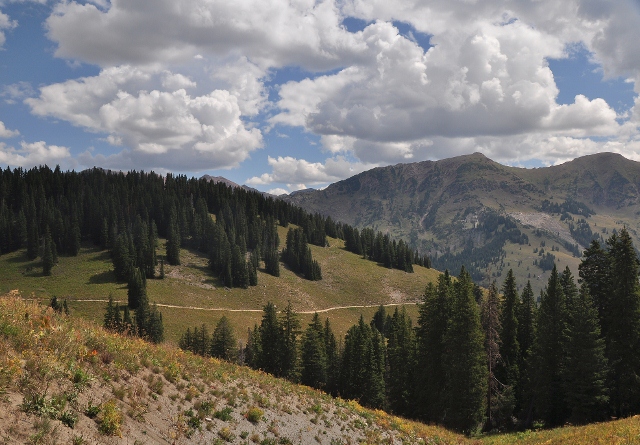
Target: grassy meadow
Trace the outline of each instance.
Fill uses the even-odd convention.
[[[239,339],[245,341],[247,328],[260,322],[263,306],[270,300],[280,309],[290,301],[296,311],[300,312],[303,328],[309,322],[314,311],[320,311],[322,318],[329,317],[336,335],[342,336],[350,326],[356,323],[361,314],[369,320],[379,304],[396,305],[407,303],[406,309],[415,321],[417,314],[416,303],[420,298],[427,283],[436,279],[438,271],[414,265],[414,274],[386,268],[346,251],[342,240],[329,238],[329,247],[311,246],[313,256],[321,265],[323,277],[320,281],[307,281],[281,265],[281,276],[277,278],[258,270],[258,287],[227,289],[209,272],[206,255],[187,249],[181,249],[181,266],[165,266],[165,279],[147,280],[147,292],[151,303],[158,303],[162,312],[167,340],[175,342],[187,328],[204,324],[212,331],[219,318],[225,315],[231,320]],[[0,293],[18,289],[25,298],[33,298],[46,305],[54,294],[60,299],[66,298],[73,313],[93,321],[100,323],[104,314],[105,302],[110,295],[123,304],[127,301],[126,283],[116,283],[109,252],[85,244],[77,257],[60,256],[51,276],[43,276],[39,259],[28,261],[24,250],[0,256]],[[281,245],[286,238],[286,229],[279,226]],[[157,253],[163,255],[165,240],[161,240]]]

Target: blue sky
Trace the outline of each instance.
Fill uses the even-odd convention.
[[[509,1],[465,2],[400,0],[395,2],[348,0],[301,1],[135,0],[70,2],[0,0],[0,167],[30,167],[43,164],[78,170],[95,166],[121,170],[140,169],[191,175],[215,174],[277,195],[308,187],[320,187],[377,166],[450,157],[478,151],[501,163],[530,167],[554,164],[595,152],[614,151],[640,161],[640,109],[635,105],[640,77],[640,52],[627,42],[640,41],[640,10],[633,0],[600,3],[587,0],[550,1],[516,4]]]

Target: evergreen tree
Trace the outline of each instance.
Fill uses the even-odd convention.
[[[626,229],[622,229],[617,236],[613,235],[608,242],[610,263],[611,288],[608,301],[604,309],[604,323],[607,327],[607,354],[611,370],[611,400],[616,416],[625,416],[640,412],[640,379],[639,375],[640,365],[640,286],[638,279],[640,264],[629,234]]]
[[[340,367],[340,356],[335,336],[330,325],[329,319],[327,318],[324,325],[324,335],[327,366],[327,381],[325,389],[327,392],[335,396],[338,392],[338,388]]]
[[[518,367],[520,378],[516,390],[516,399],[515,412],[525,414],[520,416],[524,421],[524,425],[530,425],[532,420],[532,414],[533,386],[532,377],[534,376],[532,355],[535,341],[536,309],[533,290],[529,280],[521,295],[521,303],[517,312],[518,324],[517,338],[520,349],[520,355],[518,363]]]
[[[265,271],[269,274],[276,277],[280,277],[279,262],[279,255],[277,249],[268,249],[265,253],[264,262],[265,260]]]
[[[353,326],[347,331],[342,359],[342,365],[340,375],[340,394],[347,398],[357,399],[361,404],[374,408],[381,408],[384,403],[385,388],[384,381],[384,373],[385,363],[383,337],[377,330],[373,329],[361,317],[358,325]]]
[[[154,343],[160,343],[164,341],[164,329],[162,313],[158,310],[156,302],[150,308],[148,318],[148,324],[146,328],[146,334],[145,338],[150,341]]]
[[[128,305],[124,307],[123,312],[122,323],[122,327],[121,332],[126,333],[133,333],[134,331],[134,325]]]
[[[47,276],[51,275],[51,272],[54,265],[54,258],[53,251],[54,247],[49,230],[47,229],[45,233],[44,246],[43,254],[42,259],[43,271],[43,275]]]
[[[416,373],[416,385],[417,399],[416,408],[418,416],[424,421],[441,423],[445,413],[445,405],[447,396],[445,391],[448,387],[447,376],[447,370],[444,364],[444,357],[446,349],[445,337],[452,313],[453,293],[453,286],[450,274],[446,271],[438,277],[437,286],[430,282],[426,287],[422,303],[419,308],[419,315],[417,331],[417,360],[419,372]]]
[[[463,268],[454,286],[451,317],[445,336],[444,366],[446,367],[448,380],[447,385],[444,424],[456,430],[469,433],[477,429],[481,424],[485,413],[488,375],[486,354],[484,346],[484,336],[481,323],[479,310],[473,295],[473,283],[469,274]]]
[[[249,274],[246,261],[245,256],[241,251],[239,246],[235,245],[232,250],[232,264],[231,268],[232,276],[232,281],[231,286],[238,287],[246,289],[249,285]]]
[[[521,357],[519,339],[519,324],[518,315],[520,311],[520,301],[513,272],[510,268],[502,288],[503,296],[500,311],[500,358],[495,371],[498,380],[503,386],[501,397],[502,412],[501,419],[508,422],[512,415],[516,404],[516,396],[519,390],[520,380],[520,365]]]
[[[214,330],[211,341],[211,348],[210,355],[219,358],[232,362],[236,361],[238,353],[237,346],[237,341],[233,329],[229,320],[225,315],[218,322]]]
[[[503,392],[508,389],[503,382],[498,380],[496,373],[499,364],[503,364],[500,352],[502,344],[500,337],[500,332],[502,331],[501,320],[501,314],[499,309],[500,303],[498,295],[498,290],[494,280],[490,286],[486,297],[481,300],[481,320],[484,333],[484,346],[487,359],[488,374],[487,407],[487,422],[485,428],[490,429],[504,422],[503,414],[510,415],[510,412],[504,413],[510,407],[504,407]]]
[[[298,314],[293,310],[290,300],[281,314],[280,320],[280,324],[282,332],[280,337],[282,342],[281,349],[280,371],[279,375],[288,379],[294,382],[298,380],[299,371],[298,366],[298,336],[300,332],[300,324]]]
[[[563,333],[566,328],[567,314],[562,284],[555,266],[551,273],[546,290],[543,294],[538,314],[535,346],[535,379],[536,408],[538,413],[548,426],[562,425],[567,418],[567,412],[562,374],[564,363],[565,352],[563,340]]]
[[[122,329],[122,321],[120,315],[120,311],[118,305],[114,303],[114,300],[112,294],[110,294],[104,318],[104,327],[109,330],[116,332],[120,332]]]
[[[401,311],[396,307],[388,329],[387,357],[388,369],[386,386],[388,391],[389,407],[393,413],[405,416],[414,416],[413,400],[416,363],[416,343],[411,321],[407,315],[404,305]]]
[[[568,315],[568,322],[563,334],[566,347],[566,352],[564,374],[564,389],[567,407],[570,411],[570,422],[575,423],[585,423],[600,420],[604,420],[607,416],[609,396],[606,383],[608,368],[607,360],[605,356],[605,344],[600,332],[597,311],[588,292],[588,288],[584,283],[579,293],[572,302]]]
[[[581,280],[587,287],[597,309],[602,333],[606,339],[608,332],[608,326],[606,318],[606,314],[609,308],[608,301],[610,297],[611,286],[610,267],[610,263],[608,255],[597,240],[593,240],[588,248],[584,251],[582,260],[579,266],[579,276]]]
[[[129,308],[133,309],[137,309],[141,306],[142,301],[146,296],[146,281],[144,277],[139,268],[134,268],[129,279],[127,295],[128,295],[128,304]]]
[[[315,388],[323,389],[327,382],[327,361],[326,346],[324,336],[324,330],[317,311],[304,333],[301,346],[301,383]]]
[[[280,324],[277,317],[275,306],[270,301],[263,309],[263,317],[259,328],[260,340],[260,350],[257,362],[259,369],[271,374],[278,375],[280,369],[281,349],[281,331]]]
[[[180,265],[180,252],[181,236],[177,221],[175,215],[173,214],[170,220],[168,230],[166,248],[166,259],[169,265]]]

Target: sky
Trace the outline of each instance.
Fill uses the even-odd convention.
[[[378,166],[439,159],[477,152],[503,164],[527,167],[552,165],[597,152],[616,152],[640,162],[640,0],[161,0],[0,0],[0,167],[27,168],[45,164],[78,171],[95,166],[114,170],[220,176],[274,194],[324,186]]]

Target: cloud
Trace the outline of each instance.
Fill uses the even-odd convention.
[[[358,56],[357,41],[340,25],[342,18],[337,4],[333,0],[291,2],[284,0],[265,1],[255,0],[240,0],[232,2],[221,2],[210,0],[196,0],[185,2],[170,0],[120,0],[103,9],[88,3],[82,4],[73,1],[59,3],[46,23],[49,37],[57,43],[56,56],[93,63],[104,67],[125,64],[180,63],[198,56],[223,56],[232,52],[243,54],[262,67],[296,65],[318,70],[332,69],[340,65],[345,59]]]
[[[0,11],[0,50],[4,44],[6,40],[5,36],[4,31],[13,29],[18,26],[17,21],[12,21],[9,16],[5,14]]]
[[[44,141],[40,141],[32,143],[27,143],[22,141],[19,149],[9,146],[4,143],[0,142],[0,164],[5,164],[14,167],[31,167],[39,165],[53,165],[66,162],[67,166],[73,165],[69,149],[63,146],[47,145]]]
[[[281,87],[278,105],[282,112],[272,118],[271,123],[303,126],[309,131],[323,135],[346,136],[373,143],[408,142],[433,137],[505,136],[539,131],[552,127],[558,130],[590,135],[612,134],[618,129],[615,112],[601,99],[591,101],[580,95],[571,106],[557,106],[556,101],[558,90],[545,58],[562,56],[563,43],[552,36],[543,34],[518,20],[502,26],[487,25],[463,32],[450,30],[432,38],[434,47],[425,52],[415,43],[405,38],[390,23],[378,22],[370,25],[361,32],[371,55],[367,63],[353,65],[335,74],[285,84]],[[399,151],[406,151],[406,146],[398,144]]]
[[[36,94],[32,87],[30,83],[25,81],[21,81],[16,83],[3,86],[0,92],[0,97],[4,98],[5,103],[10,104],[14,104],[18,101]]]
[[[166,91],[169,87],[189,86],[196,87],[195,83],[183,75],[175,75],[164,70],[144,69],[126,66],[103,69],[99,75],[41,87],[39,97],[25,100],[34,114],[62,119],[95,132],[107,133],[108,141],[115,145],[124,145],[130,148],[114,158],[100,158],[105,162],[121,162],[124,157],[135,166],[145,168],[149,165],[171,169],[176,163],[188,170],[201,170],[234,167],[247,158],[251,152],[262,146],[262,134],[257,128],[247,128],[241,118],[241,112],[237,97],[226,90],[215,90],[199,95],[191,95],[183,88]]]
[[[291,192],[287,190],[282,188],[275,188],[267,191],[267,193],[268,193],[275,196],[279,196],[284,194],[288,194]]]
[[[4,123],[5,122],[0,121],[0,138],[9,138],[17,136],[21,133],[18,132],[20,131],[7,129]]]
[[[361,172],[376,166],[377,165],[367,165],[360,163],[351,163],[341,156],[327,159],[324,163],[315,163],[309,162],[303,159],[297,159],[289,156],[273,158],[274,157],[268,156],[268,163],[272,170],[272,173],[265,173],[259,176],[249,178],[246,182],[251,185],[267,185],[275,183],[286,184],[289,190],[296,190],[303,189],[307,186],[326,184],[337,181]]]

